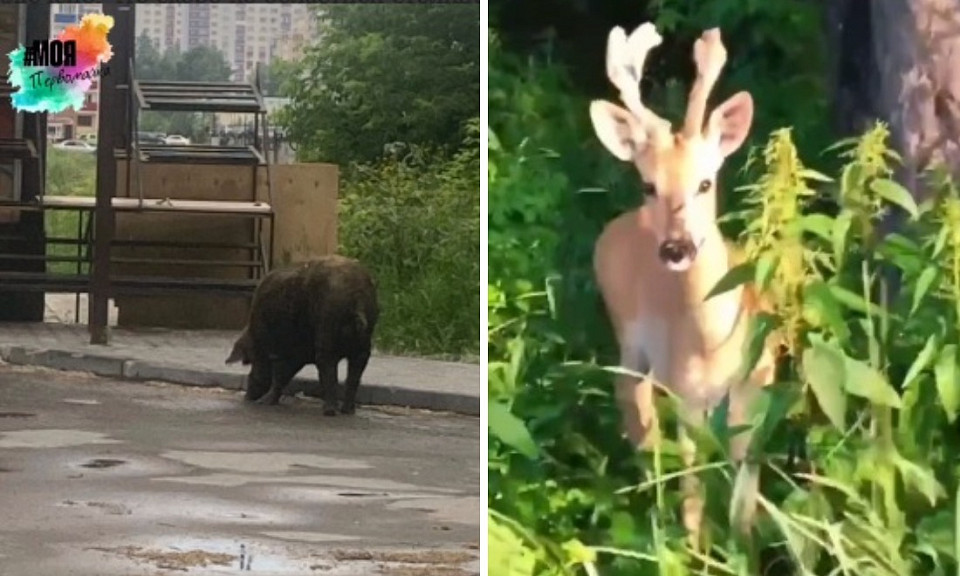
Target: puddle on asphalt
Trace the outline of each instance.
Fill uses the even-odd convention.
[[[271,532],[262,532],[261,534],[267,537],[288,541],[310,543],[339,542],[353,541],[359,539],[352,536],[334,534],[311,532],[285,531],[273,531]]]
[[[427,491],[437,494],[452,493],[454,490],[427,487],[381,479],[331,475],[312,475],[279,477],[271,476],[232,474],[221,474],[217,473],[201,476],[179,476],[154,478],[154,481],[173,482],[196,485],[202,485],[228,487],[236,487],[251,484],[257,484],[268,483],[273,485],[288,484],[328,486],[338,487],[340,492],[347,490],[354,491],[360,490],[389,492],[396,491],[403,491],[420,492]]]
[[[57,448],[77,446],[92,444],[110,444],[119,443],[121,441],[109,438],[107,434],[78,430],[48,429],[36,429],[32,430],[20,430],[0,433],[0,448]]]
[[[450,522],[470,525],[475,523],[480,514],[480,502],[479,497],[465,497],[461,498],[432,498],[412,500],[401,500],[390,503],[386,507],[390,509],[400,509],[415,510],[425,512],[433,520],[441,522]]]
[[[105,492],[84,492],[81,497],[85,500],[104,500],[126,504],[135,518],[138,526],[160,526],[180,528],[187,526],[210,525],[231,526],[231,529],[244,529],[248,526],[254,525],[261,529],[281,528],[299,525],[304,522],[316,521],[316,516],[305,512],[302,508],[266,503],[240,495],[234,498],[214,492],[206,493],[182,492],[162,490],[146,491],[127,491],[112,489]]]
[[[284,473],[296,468],[319,469],[332,469],[353,470],[370,468],[369,464],[355,460],[341,459],[309,454],[265,452],[188,451],[170,451],[161,455],[166,458],[176,460],[196,467],[254,473]]]
[[[176,571],[187,574],[235,574],[239,571],[264,576],[294,574],[324,574],[330,576],[366,576],[370,574],[382,574],[396,576],[479,576],[479,561],[476,552],[459,549],[333,549],[318,553],[305,553],[302,546],[286,544],[277,545],[253,540],[228,539],[169,538],[149,542],[88,549],[144,567]],[[326,542],[346,537],[331,534],[278,532],[274,535],[295,535],[299,541]]]
[[[19,412],[0,412],[0,418],[28,418],[37,416],[33,413]]]
[[[78,405],[86,405],[90,406],[95,405],[99,405],[100,401],[92,399],[63,399],[62,402],[64,403]]]
[[[109,515],[131,515],[131,510],[122,504],[106,502],[65,500],[57,505],[63,507],[86,507],[98,509]]]
[[[110,468],[127,463],[124,460],[99,458],[98,459],[94,459],[80,465],[80,467],[97,469]]]

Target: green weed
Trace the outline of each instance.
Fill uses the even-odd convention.
[[[729,217],[740,220],[750,260],[722,282],[728,287],[751,281],[773,301],[776,313],[753,325],[755,331],[780,326],[789,337],[779,376],[753,407],[751,458],[762,466],[761,516],[750,541],[737,540],[727,516],[737,500],[736,469],[719,448],[731,434],[720,417],[695,434],[703,461],[694,469],[684,469],[672,445],[664,442],[659,453],[636,453],[622,440],[605,364],[589,358],[572,359],[557,326],[549,292],[511,297],[495,289],[490,304],[490,481],[491,563],[517,557],[510,574],[847,574],[884,576],[957,573],[957,511],[960,391],[958,342],[960,322],[960,193],[947,175],[930,173],[933,198],[919,206],[890,176],[898,159],[886,146],[887,128],[880,124],[860,138],[838,145],[834,152],[844,165],[833,179],[802,165],[788,129],[774,132],[764,150],[751,159],[742,210]],[[682,474],[697,474],[706,487],[709,549],[700,553],[687,548],[679,515],[679,493],[670,483]],[[904,210],[908,220],[899,232],[882,237],[876,231],[879,220],[890,210]],[[839,208],[835,215],[812,212],[809,203],[828,193]],[[899,291],[890,284],[893,275],[903,279]]]
[[[738,539],[729,524],[729,509],[738,502],[737,471],[721,448],[732,433],[718,416],[696,434],[701,459],[693,469],[685,469],[674,445],[664,440],[657,452],[637,452],[623,437],[611,386],[616,350],[591,274],[592,245],[605,222],[637,203],[636,173],[607,157],[587,124],[587,99],[572,91],[561,68],[503,54],[494,38],[491,44],[490,87],[488,353],[489,417],[488,480],[489,560],[492,572],[511,575],[775,574],[884,576],[957,574],[960,548],[958,501],[960,382],[957,343],[960,332],[960,192],[947,173],[931,172],[926,183],[931,197],[918,205],[891,177],[899,159],[887,146],[888,130],[882,125],[819,154],[826,142],[795,144],[795,133],[809,139],[819,128],[767,130],[768,142],[750,153],[743,171],[729,169],[720,193],[725,197],[724,229],[745,245],[749,260],[722,283],[751,282],[773,302],[773,312],[754,324],[753,330],[783,329],[787,343],[776,383],[765,390],[753,408],[751,423],[755,429],[748,456],[762,467],[760,515],[751,539]],[[680,516],[679,477],[696,473],[705,487],[707,550],[688,549]],[[879,235],[879,222],[894,209],[907,218],[896,234]],[[661,421],[673,418],[670,404],[662,404]],[[748,347],[747,364],[757,355]],[[735,189],[734,177],[747,183]]]
[[[351,167],[343,179],[339,210],[339,240],[342,253],[357,258],[370,268],[377,281],[383,315],[377,329],[377,346],[387,351],[475,359],[479,357],[480,318],[480,258],[479,245],[480,207],[479,125],[476,120],[461,152],[451,159],[414,147],[405,157],[387,160],[377,164]]]

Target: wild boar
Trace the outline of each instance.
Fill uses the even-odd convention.
[[[247,380],[245,399],[262,404],[276,404],[292,378],[308,363],[317,367],[325,415],[335,415],[340,395],[337,366],[343,358],[348,362],[344,396],[339,408],[342,414],[354,414],[356,394],[372,350],[372,337],[380,313],[375,282],[363,265],[356,260],[335,255],[323,257],[297,266],[273,270],[266,275],[255,290],[247,326],[236,341],[226,363],[238,362],[251,367]]]

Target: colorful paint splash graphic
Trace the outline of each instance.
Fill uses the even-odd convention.
[[[9,83],[19,90],[12,95],[12,103],[15,109],[27,112],[42,112],[59,113],[71,107],[75,110],[81,110],[87,92],[96,78],[110,72],[102,65],[109,61],[113,54],[111,45],[107,41],[107,35],[114,25],[113,17],[97,14],[88,14],[83,17],[79,26],[66,27],[56,38],[62,42],[75,41],[76,49],[76,66],[24,66],[25,47],[21,46],[9,54],[10,66]]]

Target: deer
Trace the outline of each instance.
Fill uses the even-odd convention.
[[[639,449],[651,447],[659,438],[659,424],[654,402],[655,388],[664,388],[678,399],[680,418],[678,434],[682,460],[688,468],[695,463],[696,450],[686,426],[703,424],[708,414],[727,398],[729,427],[748,425],[749,409],[758,392],[775,380],[774,338],[768,338],[758,363],[750,370],[744,370],[742,348],[748,335],[750,316],[767,307],[753,286],[749,284],[706,298],[732,267],[744,260],[743,251],[722,236],[717,220],[717,176],[726,159],[744,144],[753,120],[754,105],[750,93],[741,90],[707,113],[708,98],[728,57],[718,28],[706,30],[694,44],[693,54],[696,70],[681,128],[674,133],[671,123],[644,106],[639,87],[647,54],[663,41],[653,23],[640,24],[629,36],[622,27],[614,27],[607,38],[606,71],[625,108],[605,100],[592,100],[589,111],[596,137],[616,159],[634,164],[646,191],[642,204],[607,223],[594,244],[593,274],[618,344],[620,369],[615,379],[615,395],[626,437]],[[681,481],[683,525],[696,548],[702,523],[704,503],[696,475],[686,474]],[[729,511],[740,532],[749,532],[759,490],[759,468],[748,464],[742,509]],[[749,431],[731,436],[729,454],[734,463],[744,463],[750,440]]]

